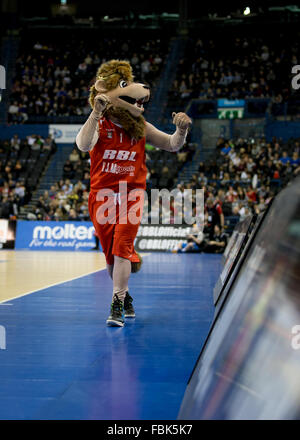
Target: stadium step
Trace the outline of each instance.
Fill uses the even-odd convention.
[[[70,154],[74,147],[73,144],[58,144],[57,149],[54,155],[53,155],[44,172],[37,187],[33,193],[30,202],[26,205],[20,211],[20,218],[28,219],[27,215],[34,211],[40,196],[44,194],[45,191],[50,189],[50,187],[61,179],[63,174],[63,167],[65,162],[68,158]]]
[[[202,154],[200,145],[198,145],[194,154],[192,161],[185,164],[181,171],[179,172],[177,180],[177,184],[182,183],[189,183],[193,175],[198,173],[198,168],[201,161]]]
[[[183,36],[179,36],[171,39],[168,55],[166,59],[165,65],[158,84],[157,84],[155,89],[155,93],[153,93],[153,98],[150,102],[147,112],[147,119],[150,123],[154,123],[156,126],[161,125],[164,118],[165,110],[167,105],[168,97],[168,91],[174,80],[176,75],[177,66],[184,53],[187,41]],[[168,115],[169,119],[172,115]]]

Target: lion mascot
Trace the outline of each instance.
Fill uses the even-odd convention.
[[[138,272],[142,263],[141,256],[137,254],[134,248],[134,242],[141,221],[147,172],[145,149],[146,141],[159,149],[176,152],[184,145],[191,119],[184,113],[172,114],[176,130],[172,135],[163,133],[143,118],[144,105],[150,99],[150,86],[134,81],[132,68],[129,62],[121,60],[112,60],[102,64],[98,69],[95,83],[91,87],[89,100],[92,110],[87,120],[80,130],[76,138],[77,148],[90,154],[90,178],[89,213],[106,259],[108,272],[113,282],[113,294],[110,314],[106,322],[110,326],[124,326],[125,318],[134,318],[133,298],[129,294],[128,283],[131,272]]]

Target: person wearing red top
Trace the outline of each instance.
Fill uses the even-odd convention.
[[[257,200],[257,191],[251,187],[249,187],[247,193],[246,193],[248,200],[255,203]]]
[[[212,197],[209,197],[206,202],[205,209],[206,213],[207,213],[209,236],[211,240],[214,234],[214,229],[215,225],[219,225],[222,231],[223,229],[224,231],[224,225],[225,221],[223,211],[220,203]]]
[[[113,281],[113,296],[110,315],[106,322],[111,326],[124,326],[124,317],[134,317],[135,313],[132,304],[132,299],[128,291],[128,282],[134,263],[140,263],[140,259],[134,248],[134,241],[141,221],[147,172],[145,160],[145,145],[146,141],[155,147],[172,152],[178,151],[184,144],[191,119],[184,113],[173,113],[173,122],[176,126],[176,131],[171,135],[162,132],[146,121],[142,116],[144,110],[143,103],[149,99],[150,89],[148,85],[134,82],[131,67],[127,61],[112,60],[101,65],[97,73],[95,85],[91,87],[90,102],[93,110],[76,137],[76,142],[80,151],[89,151],[91,162],[90,172],[91,178],[89,200],[89,212],[106,258],[108,272]]]

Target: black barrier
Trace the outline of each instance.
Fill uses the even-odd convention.
[[[234,230],[230,240],[224,252],[223,258],[225,257],[223,270],[222,271],[214,289],[214,304],[216,305],[222,292],[222,291],[235,267],[240,258],[243,249],[244,249],[252,228],[256,220],[256,216],[249,215],[242,221],[237,224]]]
[[[200,355],[188,384],[178,418],[183,420],[206,419],[252,419],[300,419],[300,383],[299,379],[300,363],[300,297],[299,292],[300,270],[300,178],[297,178],[291,185],[277,195],[265,217],[260,217],[254,229],[243,252],[245,258],[232,283]]]
[[[233,252],[233,257],[229,257],[225,265],[222,273],[225,272],[227,278],[221,278],[221,282],[224,279],[224,283],[222,284],[218,281],[214,289],[214,296],[215,312],[214,319],[216,319],[219,312],[223,304],[224,303],[232,285],[238,274],[241,269],[247,255],[252,243],[255,238],[258,231],[261,223],[267,212],[267,209],[265,212],[261,213],[256,217],[253,217],[251,222],[249,226],[248,232],[245,236],[241,244],[238,252]],[[232,266],[230,264],[232,260]]]

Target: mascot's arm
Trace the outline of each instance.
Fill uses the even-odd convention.
[[[184,113],[173,113],[173,122],[176,126],[176,131],[171,135],[165,133],[159,130],[151,124],[147,122],[146,125],[146,141],[155,147],[172,152],[177,152],[184,145],[187,135],[188,129],[192,122],[190,118]]]
[[[104,95],[97,95],[95,99],[94,107],[89,117],[85,123],[81,128],[79,132],[76,137],[76,144],[80,150],[86,152],[91,150],[97,142],[99,137],[98,130],[98,121],[102,116],[104,111],[107,107],[109,103],[108,98]]]

